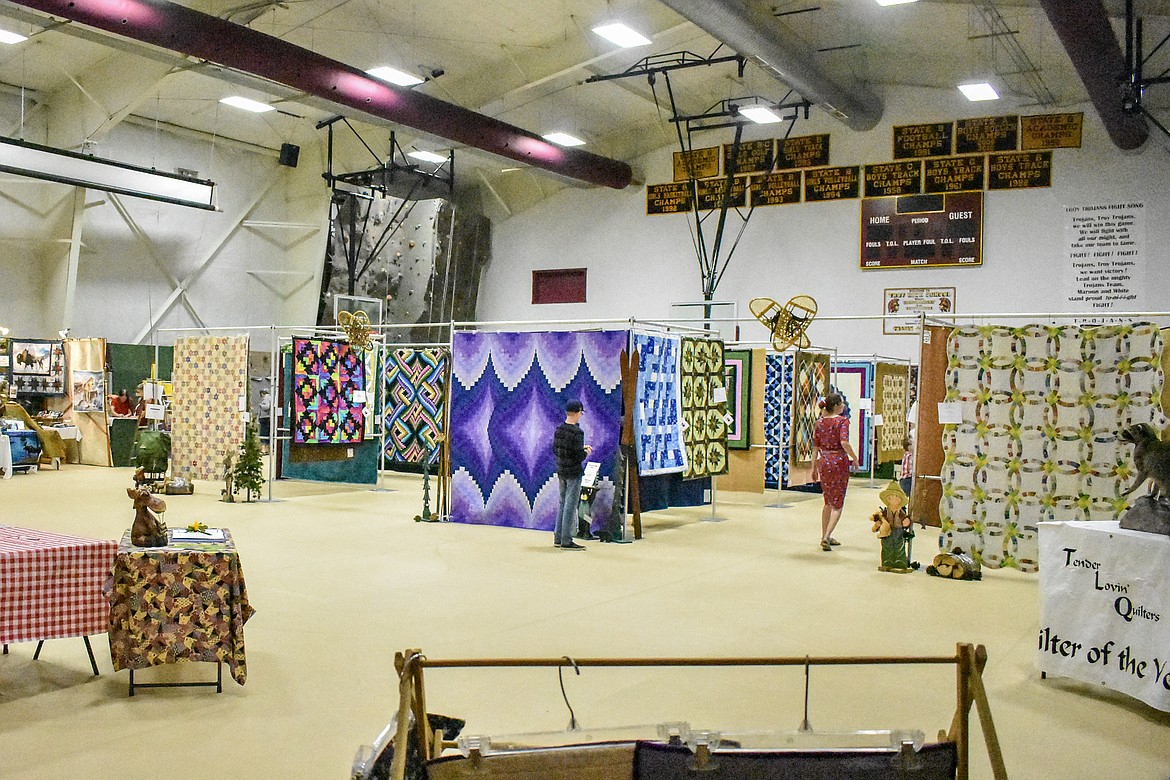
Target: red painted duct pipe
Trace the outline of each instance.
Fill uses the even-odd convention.
[[[559,147],[528,131],[419,92],[392,87],[354,68],[280,39],[165,0],[11,0],[20,5],[128,38],[258,76],[337,104],[580,181],[620,189],[631,183],[632,171],[628,164],[581,150]]]
[[[1090,98],[1110,137],[1120,149],[1129,150],[1138,148],[1147,140],[1149,132],[1145,121],[1139,116],[1127,113],[1123,110],[1121,85],[1127,76],[1125,60],[1109,20],[1107,12],[1101,0],[1041,0],[1041,4],[1087,90]]]

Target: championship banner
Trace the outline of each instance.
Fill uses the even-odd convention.
[[[1138,699],[1159,710],[1170,712],[1170,593],[1165,586],[1165,573],[1170,565],[1170,538],[1156,534],[1120,529],[1118,522],[1095,521],[1087,522],[1044,522],[1039,524],[1041,614],[1035,667],[1050,675],[1057,675],[1107,687]]]

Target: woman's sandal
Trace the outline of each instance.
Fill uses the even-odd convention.
[[[822,540],[820,544],[823,551],[831,551],[830,541],[826,540]]]
[[[841,544],[839,541],[834,538],[830,537],[828,540],[828,543],[833,546],[840,546]]]

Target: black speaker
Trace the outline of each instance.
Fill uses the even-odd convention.
[[[279,155],[279,164],[293,168],[297,167],[300,151],[299,146],[287,143],[283,143]]]

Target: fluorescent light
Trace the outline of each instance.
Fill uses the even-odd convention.
[[[385,66],[381,66],[366,71],[368,74],[387,82],[400,86],[412,86],[423,83],[424,79],[391,67]]]
[[[889,6],[909,3],[918,1],[916,0],[876,0],[877,3],[882,6]]]
[[[544,139],[561,146],[576,146],[585,145],[585,141],[567,133],[561,132],[554,132],[543,135]]]
[[[969,101],[979,101],[994,100],[1000,98],[995,89],[987,82],[962,84],[958,87]]]
[[[448,157],[440,155],[436,153],[428,151],[411,151],[407,156],[427,162],[438,164],[446,163],[448,161]]]
[[[27,37],[16,33],[1,29],[0,30],[0,43],[7,44],[15,44],[27,40]]]
[[[624,24],[619,22],[600,25],[592,28],[593,32],[623,48],[629,48],[651,44],[651,40]]]
[[[502,173],[519,171],[522,170],[520,167],[507,167],[500,170],[501,174]]]
[[[738,113],[754,122],[763,124],[779,122],[782,119],[766,106],[752,105],[754,106],[740,107]]]
[[[274,110],[276,109],[272,106],[240,96],[231,96],[220,100],[220,102],[236,108],[255,113],[262,113]]]
[[[181,176],[17,140],[0,137],[0,170],[17,175],[170,203],[212,210],[216,209],[215,183],[210,181],[191,179]]]

